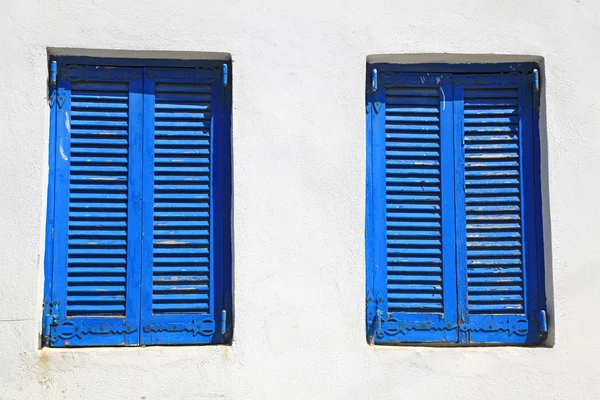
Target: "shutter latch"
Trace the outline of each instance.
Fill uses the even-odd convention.
[[[548,329],[547,320],[547,314],[545,310],[542,310],[538,312],[537,318],[540,325],[540,332],[543,333],[547,333]]]
[[[227,314],[226,310],[222,310],[221,317],[221,334],[225,334],[227,330]]]
[[[540,89],[540,84],[539,71],[538,69],[534,69],[531,75],[531,80],[533,83],[534,89],[537,93]]]
[[[223,72],[222,81],[223,87],[226,87],[228,82],[228,66],[227,64],[223,64]]]

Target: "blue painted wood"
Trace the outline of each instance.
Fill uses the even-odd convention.
[[[111,67],[115,66],[126,67],[164,67],[168,68],[179,67],[209,67],[216,68],[220,71],[224,61],[214,60],[188,60],[166,59],[140,58],[113,58],[93,57],[71,56],[52,56],[51,61],[55,60],[59,63],[66,64],[100,66],[107,66]],[[218,76],[221,76],[219,71]]]
[[[142,275],[141,344],[198,344],[221,343],[230,335],[227,329],[221,334],[223,309],[227,311],[225,297],[231,291],[224,288],[230,281],[230,251],[229,215],[230,180],[229,176],[230,152],[226,118],[226,92],[220,79],[203,79],[200,83],[193,69],[161,69],[145,68],[144,73],[144,145],[143,156],[144,170],[142,262]],[[215,70],[215,76],[221,78],[222,70]]]
[[[369,320],[375,343],[456,342],[458,337],[457,329],[445,329],[456,324],[456,305],[454,255],[454,171],[452,126],[453,122],[452,85],[449,75],[428,77],[412,74],[390,77],[382,73],[383,83],[373,95],[373,104],[381,104],[371,109],[371,130],[368,134],[370,170],[368,174],[368,200],[367,224],[372,232],[367,247],[370,274],[373,278],[374,306],[370,312],[375,314],[376,323]],[[427,327],[445,327],[441,329],[424,329]]]
[[[52,290],[53,262],[54,256],[53,247],[54,225],[55,199],[55,176],[56,154],[56,142],[57,112],[58,106],[55,100],[56,97],[56,88],[51,88],[49,92],[49,98],[54,100],[49,100],[50,108],[50,130],[48,160],[49,176],[48,175],[47,207],[45,233],[44,277],[43,326],[42,341],[44,345],[49,345],[50,339],[51,327],[45,323],[52,321],[48,316],[52,314]],[[52,61],[51,65],[56,64]],[[55,81],[54,86],[57,86]]]
[[[373,125],[373,121],[375,113],[373,92],[368,87],[373,84],[368,80],[373,74],[372,70],[367,75],[365,84],[366,90],[366,188],[365,196],[366,200],[365,225],[365,244],[366,287],[365,300],[367,343],[374,343],[375,317],[374,295],[375,291],[374,282],[375,275],[374,270],[375,261],[374,256],[374,242],[375,234],[374,223],[375,219],[373,211],[374,200],[373,195],[374,191],[373,180],[373,138],[374,134]]]
[[[385,118],[385,93],[382,89],[372,93],[372,105],[371,116],[372,132],[369,136],[372,154],[371,161],[371,171],[368,176],[371,180],[372,195],[370,199],[371,203],[367,206],[371,211],[372,242],[369,243],[372,260],[367,260],[373,262],[370,266],[373,284],[373,292],[367,295],[372,295],[372,306],[373,319],[366,321],[372,325],[372,333],[374,342],[381,340],[383,333],[381,329],[383,322],[378,321],[387,308],[387,258],[385,234],[386,230],[385,171]]]
[[[470,73],[481,74],[485,73],[489,74],[493,73],[512,72],[527,72],[539,67],[535,62],[524,62],[522,63],[495,63],[485,64],[477,63],[461,64],[433,63],[425,64],[421,63],[417,64],[404,64],[374,63],[369,65],[370,68],[377,68],[381,71],[405,72],[414,73],[412,72],[427,73],[446,73],[461,74]]]
[[[231,339],[232,319],[220,321],[222,315],[232,315],[230,214],[231,200],[230,140],[231,90],[222,88],[223,62],[166,62],[159,60],[130,60],[54,57],[60,68],[56,102],[51,102],[51,140],[45,270],[45,328],[51,346],[136,345],[140,340],[140,311],[148,310],[171,317],[154,321],[144,343],[218,343]],[[152,65],[157,68],[114,68],[115,64],[139,66]],[[186,310],[195,311],[194,319],[177,313]],[[218,321],[227,328],[214,334]],[[164,179],[153,186],[155,173]],[[168,64],[193,68],[164,68]],[[153,212],[152,203],[163,205]],[[142,204],[148,208],[142,216]],[[142,218],[147,228],[142,230]],[[158,229],[153,237],[153,225]],[[143,117],[147,125],[142,129]]]
[[[455,265],[457,248],[453,235],[456,229],[456,205],[454,179],[455,175],[454,164],[456,155],[454,151],[455,145],[453,136],[455,107],[454,98],[454,89],[453,84],[449,81],[440,85],[440,141],[441,151],[442,227],[442,259],[443,273],[444,319],[445,324],[456,324],[458,320],[457,309],[457,292],[455,288],[457,277],[457,270]],[[444,341],[450,343],[458,341],[458,331],[453,329],[445,330]]]
[[[139,301],[139,269],[132,267],[139,264],[139,246],[128,238],[138,236],[141,229],[139,217],[139,195],[135,189],[141,186],[141,176],[127,158],[113,156],[112,150],[118,150],[118,154],[128,155],[129,159],[137,157],[141,143],[141,108],[142,79],[116,79],[124,74],[133,77],[136,71],[123,68],[97,68],[98,76],[90,76],[87,81],[73,80],[59,71],[58,89],[64,98],[57,106],[56,122],[52,129],[56,135],[55,166],[56,173],[51,192],[54,193],[54,229],[52,283],[52,314],[58,316],[51,330],[50,346],[73,346],[134,345],[138,343]],[[101,105],[117,102],[126,106],[128,113],[124,115],[107,113],[103,120],[86,113],[86,106],[80,103],[82,90],[86,92],[91,101],[101,110]],[[116,126],[126,139],[122,141],[103,139],[112,135]],[[118,100],[104,93],[120,93]]]
[[[466,312],[468,287],[467,282],[467,272],[466,255],[467,251],[466,234],[466,211],[465,188],[465,172],[464,153],[465,149],[464,139],[464,135],[461,134],[464,124],[465,111],[464,96],[464,88],[458,85],[454,87],[453,95],[454,111],[454,126],[453,135],[454,141],[455,163],[454,186],[455,184],[455,205],[456,209],[455,214],[456,231],[455,235],[456,249],[456,280],[458,324],[468,323],[468,316]],[[459,330],[458,335],[458,340],[460,344],[468,344],[468,339],[469,331]]]
[[[535,206],[535,224],[536,238],[535,243],[538,290],[538,308],[544,312],[546,309],[545,279],[544,242],[542,208],[542,182],[540,146],[539,113],[540,99],[540,90],[533,94],[532,125],[533,137],[532,141],[533,149],[533,176],[534,180],[533,189],[533,194]],[[547,336],[547,329],[542,331],[542,340],[545,340]],[[547,312],[545,312],[543,317],[547,317]]]
[[[49,84],[52,86],[56,86],[57,78],[57,62],[55,61],[51,61],[50,66],[50,71]]]
[[[534,135],[533,124],[534,102],[533,97],[535,92],[540,88],[536,86],[536,82],[530,83],[524,78],[522,83],[519,87],[519,112],[522,117],[519,122],[521,154],[521,189],[522,196],[521,219],[523,223],[521,232],[523,244],[522,248],[524,268],[525,314],[530,322],[526,342],[531,343],[536,343],[540,341],[543,321],[537,320],[541,310],[539,302],[539,292],[538,271],[540,264],[537,258],[537,236],[542,236],[542,232],[537,230],[537,218],[535,194],[536,193]]]
[[[232,195],[231,180],[231,162],[232,158],[231,129],[232,101],[231,103],[230,67],[227,68],[227,86],[219,91],[213,86],[216,115],[221,115],[220,119],[215,117],[213,125],[215,133],[214,138],[214,181],[215,185],[213,193],[214,197],[213,201],[215,214],[219,219],[214,225],[218,226],[214,248],[215,260],[215,287],[216,293],[214,306],[216,311],[221,310],[221,335],[214,338],[221,343],[230,343],[233,335],[232,263],[231,222]]]
[[[434,341],[467,345],[480,343],[537,344],[541,339],[539,315],[545,306],[539,176],[539,139],[537,135],[537,109],[531,80],[524,73],[531,65],[509,66],[503,65],[449,69],[459,74],[436,74],[437,69],[417,73],[405,72],[408,67],[378,64],[381,80],[379,95],[371,100],[373,116],[367,120],[368,142],[367,205],[367,268],[368,272],[367,295],[385,286],[385,299],[367,304],[367,330],[376,343],[397,343]],[[453,106],[448,115],[437,114],[436,103],[431,97],[431,86],[441,85]],[[450,165],[444,170],[444,141],[449,140]],[[387,209],[387,237],[382,235],[381,209]],[[422,191],[415,193],[406,190],[394,191],[395,187],[405,188],[420,183]],[[442,303],[451,310],[444,309],[443,318],[430,318],[433,313],[440,313]],[[378,262],[387,264],[387,277],[378,268]],[[444,220],[444,209],[452,209],[452,218]],[[457,257],[448,264],[444,255],[455,253]],[[378,186],[387,185],[387,191],[376,190]],[[441,168],[440,177],[430,173]],[[377,107],[385,116],[377,115]],[[451,250],[442,246],[450,243]],[[416,151],[420,158],[414,162]],[[427,235],[419,232],[427,228]]]
[[[456,84],[461,86],[466,110],[474,111],[464,114],[463,130],[466,174],[465,173],[467,251],[462,261],[466,263],[467,279],[466,323],[473,329],[465,330],[464,343],[536,344],[540,341],[539,322],[536,318],[539,309],[537,276],[539,264],[536,258],[536,237],[542,233],[535,228],[536,215],[539,211],[535,208],[532,107],[532,88],[524,74],[498,80],[496,75],[479,75],[476,80],[466,76]]]
[[[131,80],[129,91],[129,118],[130,122],[129,153],[129,180],[128,201],[127,282],[127,300],[126,304],[127,326],[138,327],[136,334],[127,336],[127,345],[134,345],[140,343],[139,333],[140,329],[141,308],[141,272],[140,267],[142,260],[140,241],[143,232],[142,219],[143,173],[143,166],[141,162],[143,155],[143,114],[144,108],[143,79]]]

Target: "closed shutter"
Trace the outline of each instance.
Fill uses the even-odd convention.
[[[466,344],[489,343],[525,344],[540,343],[540,326],[546,324],[542,306],[544,302],[540,279],[543,267],[539,250],[541,241],[538,175],[536,154],[533,86],[526,72],[483,74],[419,74],[394,71],[390,65],[381,65],[379,77],[373,73],[373,91],[368,94],[368,129],[367,230],[367,328],[370,339],[376,343],[444,342]]]
[[[539,341],[539,323],[536,319],[538,293],[536,268],[535,219],[533,192],[535,184],[533,177],[532,86],[522,74],[455,75],[455,96],[457,100],[457,138],[461,153],[457,158],[459,180],[457,221],[461,221],[457,233],[458,241],[463,247],[458,249],[459,283],[465,311],[465,325],[463,341],[467,343],[526,343]]]
[[[369,228],[374,240],[372,252],[374,291],[368,295],[371,305],[370,323],[375,342],[381,343],[397,341],[416,342],[457,341],[457,331],[446,327],[456,325],[455,260],[454,242],[453,145],[452,88],[451,75],[444,75],[387,73],[382,75],[383,84],[372,96],[370,112],[373,126],[372,149],[373,215]]]
[[[133,68],[109,68],[94,66],[61,66],[58,85],[56,125],[56,158],[54,248],[52,299],[52,314],[56,316],[50,332],[50,344],[54,346],[133,345],[138,343],[139,304],[140,222],[141,171],[138,164],[132,161],[141,157],[142,113],[142,70]]]
[[[226,200],[224,193],[225,162],[224,111],[224,89],[219,68],[175,68],[167,69],[145,68],[145,99],[144,122],[146,129],[144,145],[144,215],[142,285],[142,325],[141,342],[145,344],[206,343],[222,341],[222,319],[224,307],[223,279],[224,247],[224,233],[229,221],[225,217]]]

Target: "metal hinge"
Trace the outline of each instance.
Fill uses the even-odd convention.
[[[375,334],[380,338],[384,337],[383,328],[384,318],[384,314],[383,310],[380,309],[379,305],[378,305],[376,313],[376,319]]]
[[[56,100],[56,93],[57,71],[57,65],[56,61],[52,61],[50,65],[49,80],[48,98],[48,102],[51,107],[53,106]]]
[[[378,87],[378,73],[377,69],[373,69],[372,72],[372,89],[373,91],[377,91]]]
[[[374,329],[373,328],[376,310],[375,309],[375,305],[373,296],[372,292],[368,292],[366,299],[366,321],[368,341],[369,343],[373,344],[373,338],[374,332],[373,334]]]
[[[547,318],[547,314],[545,310],[540,310],[537,316],[538,321],[540,325],[540,332],[543,333],[547,333],[548,331]]]
[[[381,339],[384,335],[383,330],[383,326],[385,322],[385,313],[383,309],[383,299],[381,295],[373,296],[371,292],[367,296],[366,302],[367,314],[367,327],[369,339],[369,343],[373,344],[374,335]]]
[[[43,306],[44,310],[44,314],[42,328],[42,340],[44,345],[48,345],[51,341],[52,327],[56,327],[59,323],[58,302],[53,303],[49,302],[44,302]]]
[[[536,92],[540,90],[540,84],[539,71],[538,69],[534,69],[531,75],[531,80],[533,83],[534,89]]]
[[[51,86],[56,86],[57,76],[57,63],[56,61],[52,61],[51,63],[50,70],[50,75],[49,82]]]
[[[223,82],[223,87],[226,87],[228,83],[228,66],[227,64],[223,64]]]
[[[46,314],[44,317],[44,322],[43,326],[44,330],[44,336],[45,336],[49,337],[51,333],[51,327],[56,326],[58,326],[58,315],[52,314]]]
[[[225,334],[225,333],[227,330],[227,314],[226,310],[222,310],[221,317],[221,334]]]
[[[61,80],[61,85],[58,85],[58,80],[59,76],[58,71],[58,66],[56,61],[52,61],[50,65],[49,82],[49,87],[48,102],[51,107],[56,103],[59,108],[62,108],[66,97],[66,93],[65,88],[63,83],[64,79]]]
[[[383,326],[386,321],[386,315],[384,310],[384,306],[383,297],[379,292],[375,298],[376,312],[376,316],[375,333],[379,338],[383,338],[384,335]]]

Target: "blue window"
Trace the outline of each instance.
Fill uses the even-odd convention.
[[[70,58],[64,57],[51,60],[50,87],[51,122],[50,141],[50,171],[48,196],[43,339],[48,346],[123,346],[170,344],[205,344],[226,342],[231,338],[230,135],[231,96],[227,64],[215,62],[192,63],[171,67],[161,62]]]
[[[544,339],[546,328],[542,243],[538,132],[539,76],[536,64],[486,65],[413,65],[372,64],[368,66],[367,103],[367,208],[366,212],[367,292],[367,333],[369,342],[377,344],[411,343],[486,344],[537,344]]]

